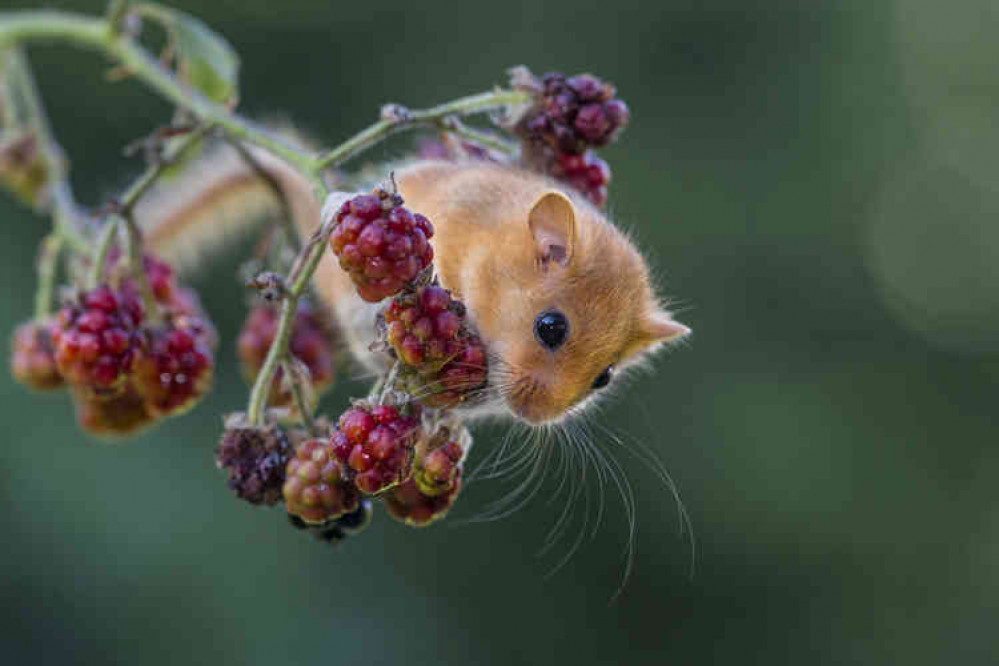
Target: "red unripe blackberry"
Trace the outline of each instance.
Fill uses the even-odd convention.
[[[405,413],[395,406],[387,405],[368,406],[360,401],[340,416],[337,428],[330,440],[337,457],[352,472],[354,484],[361,492],[369,495],[378,493],[407,479],[411,471],[413,451],[419,432],[419,417],[415,410],[407,409]]]
[[[119,437],[133,434],[156,423],[157,419],[149,410],[143,398],[127,383],[121,392],[112,397],[100,397],[88,390],[74,390],[73,397],[76,409],[77,422],[84,431],[99,437]]]
[[[371,302],[377,302],[398,293],[432,262],[433,250],[428,241],[433,235],[433,228],[429,221],[421,215],[412,213],[402,206],[400,197],[382,192],[378,194],[359,195],[344,203],[336,215],[337,223],[330,237],[331,245],[342,269],[350,275],[362,299]]]
[[[334,352],[332,340],[325,323],[319,313],[303,300],[299,306],[292,324],[292,331],[288,350],[307,367],[314,391],[318,395],[331,386],[334,379]],[[247,381],[253,382],[262,366],[276,334],[279,314],[274,308],[259,304],[251,309],[237,339],[237,353],[243,374]],[[293,401],[289,389],[282,390],[283,371],[279,368],[274,377],[269,402],[271,406],[287,406]]]
[[[137,390],[144,398],[150,411],[159,416],[175,415],[190,409],[210,388],[213,376],[213,345],[214,331],[198,317],[180,316],[163,326],[147,331],[146,342],[135,363],[134,383]]]
[[[48,391],[64,386],[64,380],[56,365],[55,352],[49,325],[33,321],[29,321],[18,326],[12,339],[11,364],[11,372],[15,379],[26,386],[41,391]]]
[[[518,120],[515,130],[525,141],[543,143],[559,153],[580,154],[590,147],[598,147],[610,143],[628,122],[630,113],[623,101],[614,98],[615,90],[613,86],[587,73],[567,78],[561,73],[548,73],[540,81],[521,70],[515,75],[520,78],[517,85],[529,87],[536,95],[535,105]]]
[[[282,430],[273,425],[252,428],[242,417],[238,415],[227,419],[226,428],[216,450],[215,459],[217,467],[225,471],[228,487],[240,498],[252,504],[275,505],[281,500],[287,464],[294,452]]]
[[[286,466],[286,478],[282,491],[288,513],[297,516],[308,524],[322,524],[358,509],[359,498],[355,487],[345,479],[331,443],[327,440],[309,439],[300,445]]]
[[[461,488],[461,470],[459,466],[453,481],[448,489],[440,494],[432,496],[423,492],[415,479],[411,479],[387,492],[383,497],[385,507],[388,514],[397,520],[413,527],[424,527],[445,516],[453,504]]]
[[[413,480],[424,495],[435,496],[448,492],[454,484],[464,456],[464,451],[461,445],[456,441],[449,441],[439,447],[428,452],[414,465]]]
[[[461,303],[452,299],[448,291],[436,285],[426,285],[412,292],[406,292],[395,297],[383,314],[386,326],[386,340],[403,363],[412,367],[429,366],[431,370],[439,369],[446,361],[461,353],[462,345],[458,338],[466,311]]]
[[[600,206],[606,202],[607,194],[607,186],[610,180],[611,173],[609,167],[605,161],[598,157],[591,151],[587,151],[581,154],[557,154],[550,170],[551,175],[567,183],[580,192],[595,205]]]
[[[144,315],[140,301],[127,290],[114,290],[105,284],[83,294],[76,302],[65,307],[60,311],[52,328],[52,336],[55,347],[55,357],[60,372],[70,384],[91,390],[102,396],[113,396],[122,390],[138,353],[142,350],[142,339],[138,331]]]
[[[448,358],[444,364],[431,372],[407,371],[400,373],[399,384],[424,406],[440,409],[453,408],[472,398],[478,390],[485,386],[488,378],[488,366],[485,346],[477,335],[464,331],[457,339],[457,352]]]
[[[146,254],[142,256],[143,270],[153,296],[159,305],[168,305],[175,299],[176,293],[180,288],[174,270],[170,265],[151,254]],[[125,256],[118,247],[113,247],[108,254],[104,279],[110,284],[120,284],[122,290],[130,291],[134,297],[141,299],[141,291],[130,271],[130,267]]]

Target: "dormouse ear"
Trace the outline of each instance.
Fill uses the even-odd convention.
[[[649,340],[660,342],[671,342],[679,340],[689,335],[692,332],[690,328],[672,319],[669,313],[658,311],[648,317],[645,321],[643,327],[643,331]]]
[[[541,195],[533,205],[528,217],[529,227],[535,242],[536,254],[540,264],[546,265],[552,262],[564,267],[571,261],[576,233],[575,211],[571,202],[566,196],[553,190]]]

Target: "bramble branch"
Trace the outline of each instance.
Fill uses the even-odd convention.
[[[70,43],[101,52],[134,77],[165,98],[194,116],[205,127],[219,127],[230,141],[254,145],[281,159],[312,183],[317,198],[321,200],[327,195],[322,175],[326,169],[336,167],[398,131],[419,127],[432,127],[481,141],[489,147],[506,152],[511,151],[510,144],[460,124],[459,117],[484,112],[502,112],[529,102],[529,93],[522,90],[495,90],[465,97],[423,110],[412,110],[396,105],[386,105],[379,120],[335,148],[314,153],[295,147],[264,127],[242,117],[185,83],[132,37],[118,29],[128,13],[128,2],[115,1],[110,4],[107,17],[99,18],[49,10],[0,13],[0,48],[30,41]],[[331,230],[328,220],[301,250],[286,281],[288,288],[284,300],[275,338],[252,389],[247,413],[251,424],[261,424],[274,374],[285,359],[297,304],[322,256]],[[153,166],[133,187],[123,200],[127,209],[161,173],[163,169]],[[53,188],[55,199],[62,207],[76,209],[66,187],[59,184]],[[55,146],[38,106],[39,130],[50,150]],[[77,244],[82,239],[70,234],[69,238]]]

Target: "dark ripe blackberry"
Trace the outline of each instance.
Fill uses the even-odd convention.
[[[333,545],[338,545],[351,536],[361,532],[370,524],[373,514],[372,502],[366,498],[362,498],[357,509],[338,518],[319,525],[310,525],[297,516],[289,514],[289,521],[294,528],[310,532],[318,540]]]
[[[81,295],[76,301],[63,308],[56,317],[52,330],[57,366],[67,382],[75,387],[92,391],[97,396],[112,397],[123,390],[136,358],[142,350],[143,340],[139,330],[143,317],[142,303],[127,290],[114,290],[105,284]]]
[[[273,505],[281,501],[287,463],[293,454],[293,450],[282,430],[273,425],[251,427],[242,415],[235,415],[227,419],[225,431],[216,449],[215,458],[217,467],[225,471],[227,486],[240,498],[254,505]]]
[[[527,78],[530,73],[519,71],[516,86],[530,88],[535,94],[535,104],[519,120],[514,129],[527,143],[542,143],[559,153],[582,154],[587,148],[604,146],[614,140],[629,119],[628,107],[620,100],[614,98],[615,90],[613,86],[587,73],[567,78],[562,73],[548,73],[540,80]]]
[[[286,466],[286,478],[282,489],[287,513],[300,517],[305,523],[313,525],[323,524],[357,509],[359,501],[357,490],[345,477],[335,454],[333,445],[329,441],[320,439],[310,439],[300,444]]]
[[[334,348],[332,338],[320,313],[305,301],[301,301],[292,325],[292,331],[289,348],[293,356],[303,363],[308,370],[313,389],[317,395],[332,386],[334,379]],[[243,374],[248,382],[253,382],[262,366],[276,334],[279,315],[274,308],[259,304],[251,309],[237,339],[237,353]],[[274,375],[269,404],[273,406],[286,406],[292,403],[291,391],[282,388],[283,374],[280,368]]]
[[[352,472],[354,485],[363,493],[369,495],[379,493],[407,479],[411,472],[413,452],[419,433],[419,415],[414,406],[407,406],[404,410],[392,405],[370,405],[359,401],[339,417],[337,428],[330,440],[337,457]]]
[[[13,377],[22,384],[39,391],[48,391],[60,388],[65,384],[64,380],[57,367],[54,347],[49,324],[30,320],[18,326],[12,339],[11,360],[10,364]]]
[[[330,237],[330,243],[342,269],[349,274],[363,300],[370,302],[377,302],[398,293],[432,262],[433,250],[429,243],[434,231],[429,221],[421,215],[412,213],[402,206],[400,197],[383,192],[377,194],[359,195],[344,203],[337,214],[337,224]]]
[[[587,151],[582,154],[562,154],[556,155],[550,170],[551,175],[569,184],[597,206],[602,206],[607,200],[607,188],[611,175],[610,169],[606,162],[597,156],[591,151]]]
[[[424,527],[444,517],[452,506],[460,491],[461,485],[461,471],[460,466],[450,487],[446,492],[432,496],[425,494],[413,478],[408,481],[388,491],[383,497],[384,504],[388,514],[397,520],[413,527]]]
[[[150,411],[158,416],[170,416],[179,414],[193,407],[209,390],[213,377],[213,350],[214,330],[199,317],[176,317],[172,322],[146,332],[146,341],[135,362],[133,382],[137,390],[144,398]]]
[[[104,438],[112,438],[132,435],[156,423],[157,417],[149,411],[144,400],[130,384],[126,384],[123,390],[112,397],[98,397],[90,390],[74,389],[73,394],[77,421],[82,430],[92,435]]]

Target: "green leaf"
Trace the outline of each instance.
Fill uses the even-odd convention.
[[[134,7],[137,13],[160,23],[170,35],[178,65],[178,73],[183,81],[214,101],[233,106],[238,98],[238,75],[240,64],[239,56],[228,42],[199,19],[182,11],[152,3],[145,3]]]

